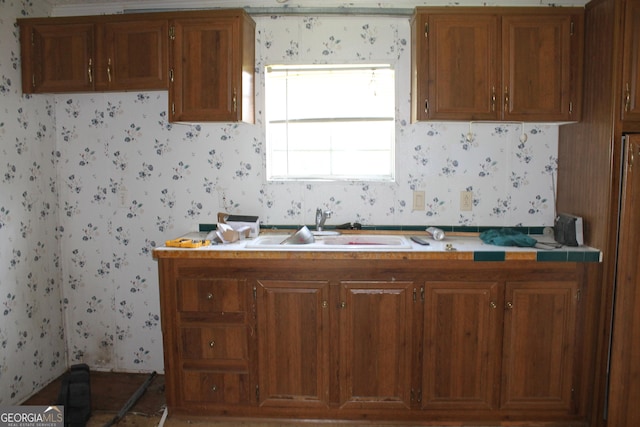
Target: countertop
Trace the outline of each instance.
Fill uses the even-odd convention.
[[[276,247],[252,247],[252,239],[242,239],[233,243],[222,243],[196,248],[176,248],[163,246],[153,249],[153,258],[158,259],[166,258],[255,259],[368,259],[459,260],[483,262],[492,261],[514,261],[601,262],[601,251],[587,246],[570,247],[566,246],[555,248],[541,244],[532,248],[495,246],[482,242],[475,233],[449,233],[442,241],[435,241],[425,233],[387,233],[385,235],[403,235],[408,238],[411,234],[426,238],[430,245],[424,246],[407,239],[409,243],[405,248],[379,249],[374,246],[354,248],[349,247],[325,249],[318,247],[311,249],[304,248],[304,245],[283,245]],[[195,232],[181,236],[196,239],[205,239],[207,232]],[[553,243],[553,239],[542,235],[532,235],[539,243],[548,242]],[[345,233],[348,234],[357,234],[357,232]]]

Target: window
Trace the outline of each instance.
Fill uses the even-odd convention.
[[[395,177],[395,82],[394,71],[389,64],[321,65],[268,66],[266,70],[265,96],[267,180],[350,180],[393,181]]]

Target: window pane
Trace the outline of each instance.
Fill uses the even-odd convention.
[[[267,66],[266,81],[267,170],[268,179],[359,179],[394,180],[395,110],[395,81],[394,72],[389,65],[358,65]]]

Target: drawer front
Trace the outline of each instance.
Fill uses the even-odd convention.
[[[242,325],[232,325],[230,326],[186,327],[180,328],[181,340],[182,359],[201,360],[248,360],[248,331],[246,326]]]
[[[250,383],[248,374],[229,373],[210,371],[194,371],[188,370],[184,372],[182,384],[182,393],[184,402],[203,403],[240,404],[248,404],[250,400]]]
[[[244,282],[233,279],[183,279],[178,279],[178,310],[182,312],[204,312],[209,313],[238,312],[242,312],[246,311],[245,303]]]

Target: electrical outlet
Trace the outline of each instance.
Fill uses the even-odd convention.
[[[460,210],[463,211],[472,211],[473,205],[473,192],[471,191],[462,191],[460,194]]]
[[[421,211],[425,209],[425,191],[414,191],[413,194],[413,210],[416,211]]]

